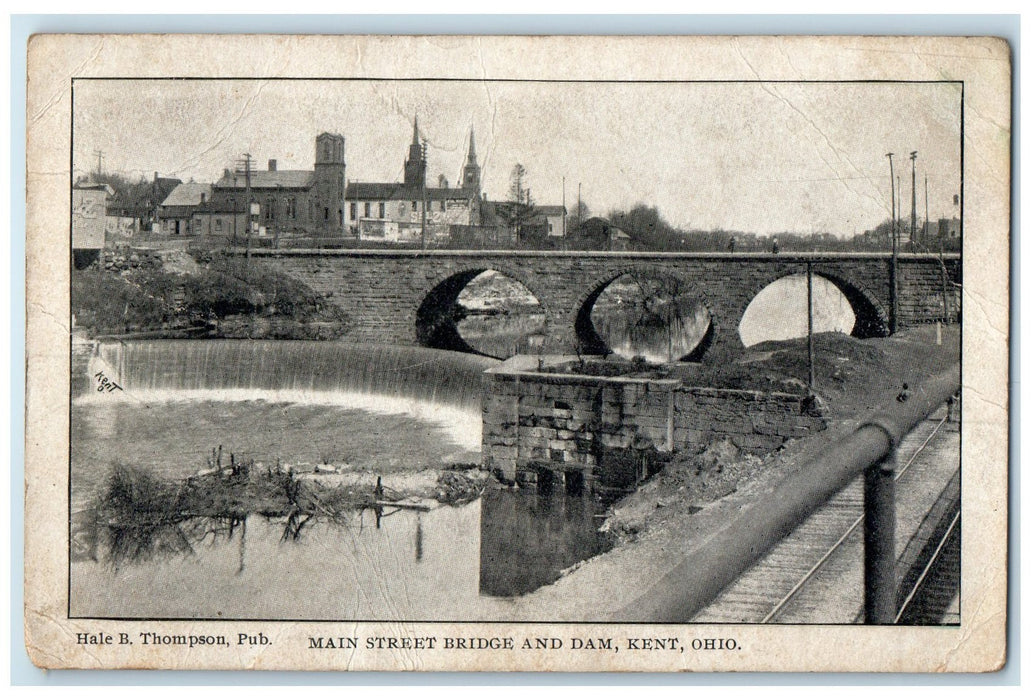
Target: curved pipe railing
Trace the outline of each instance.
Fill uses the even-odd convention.
[[[895,449],[907,433],[960,390],[960,373],[958,364],[912,390],[907,400],[882,409],[856,430],[784,479],[766,499],[736,516],[635,601],[613,615],[616,620],[642,622],[687,622],[722,590],[827,501],[856,478],[865,473],[865,606],[867,624],[889,624],[894,621],[896,600],[894,537],[895,514],[893,473]]]

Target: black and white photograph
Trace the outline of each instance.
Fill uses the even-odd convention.
[[[519,653],[561,649],[595,671],[626,653],[722,654],[741,667],[749,629],[799,627],[961,630],[968,608],[966,582],[985,562],[963,542],[969,479],[964,427],[990,422],[969,400],[968,313],[982,314],[987,298],[964,285],[965,252],[991,244],[972,209],[988,152],[971,144],[984,133],[963,77],[841,69],[837,77],[671,76],[637,72],[495,71],[467,78],[464,71],[296,71],[257,76],[171,63],[161,70],[84,71],[68,80],[65,190],[67,267],[48,292],[67,299],[66,403],[67,462],[47,466],[65,488],[64,551],[50,553],[64,598],[59,614],[82,630],[72,644],[170,656],[274,645],[271,623],[294,623],[300,634],[292,651],[380,649]],[[530,40],[497,46],[501,59],[541,61],[549,46]]]

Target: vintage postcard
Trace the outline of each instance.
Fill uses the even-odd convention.
[[[25,644],[41,668],[654,671],[994,671],[1006,664],[1008,346],[1011,63],[1008,44],[992,37],[405,37],[178,35],[35,35],[28,46],[27,365]]]

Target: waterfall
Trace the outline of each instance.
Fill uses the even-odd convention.
[[[91,372],[103,371],[124,390],[116,393],[90,392],[89,401],[118,400],[260,400],[318,404],[339,404],[371,411],[412,413],[429,420],[446,423],[466,436],[463,442],[478,449],[481,417],[481,373],[499,362],[490,358],[426,348],[313,341],[239,340],[138,340],[101,343],[91,363]]]

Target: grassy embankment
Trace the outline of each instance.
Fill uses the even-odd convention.
[[[188,258],[185,263],[118,270],[97,266],[72,272],[72,310],[78,326],[89,330],[93,336],[144,333],[168,337],[333,339],[341,336],[347,320],[340,310],[304,284],[252,261],[217,254],[209,256],[198,264]]]
[[[649,539],[685,527],[685,517],[713,507],[736,491],[759,492],[761,483],[774,483],[818,455],[826,446],[855,430],[866,416],[895,401],[905,383],[916,392],[924,380],[959,362],[959,327],[944,328],[942,345],[937,345],[933,325],[906,330],[892,337],[861,340],[838,333],[819,334],[815,339],[816,391],[829,427],[804,439],[788,441],[778,450],[764,457],[744,453],[729,441],[716,442],[700,452],[675,454],[661,472],[617,505],[607,525],[625,540],[636,540],[649,533]],[[709,365],[701,373],[709,385],[779,390],[804,388],[808,373],[806,339],[762,343],[746,350],[736,361]]]

